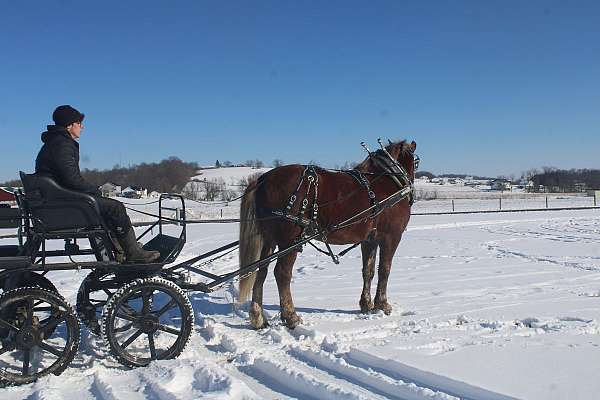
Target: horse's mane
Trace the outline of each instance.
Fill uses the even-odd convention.
[[[405,155],[411,151],[411,146],[409,142],[405,139],[390,143],[386,148],[388,152],[392,153],[392,149],[400,147],[400,154]],[[367,168],[372,162],[370,157],[367,157],[364,161],[357,165],[354,169],[359,170],[363,170]]]

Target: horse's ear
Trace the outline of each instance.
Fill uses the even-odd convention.
[[[415,141],[412,141],[410,145],[411,149],[412,152],[416,151],[417,145]]]

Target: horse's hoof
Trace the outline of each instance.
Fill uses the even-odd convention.
[[[258,329],[256,330],[266,328],[270,325],[266,319],[263,314],[260,318],[254,319],[254,318],[250,321],[253,328]]]
[[[385,315],[391,315],[392,311],[392,306],[388,303],[387,302],[383,303],[375,304],[374,309],[383,311]]]
[[[365,314],[369,313],[374,309],[374,305],[372,301],[371,300],[367,301],[363,301],[362,298],[359,304],[360,306],[361,313]]]
[[[250,312],[250,321],[253,328],[257,329],[261,329],[265,328],[269,326],[267,319],[263,311],[256,305],[252,304]]]
[[[288,317],[282,317],[282,319],[286,327],[290,329],[294,329],[303,322],[301,318],[296,314],[293,315]]]

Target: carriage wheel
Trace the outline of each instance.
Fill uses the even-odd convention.
[[[111,296],[123,285],[122,280],[117,280],[115,273],[97,270],[87,275],[80,285],[77,296],[76,310],[80,319],[92,334],[100,336],[101,332],[100,321],[104,307]]]
[[[194,323],[193,310],[187,297],[177,285],[165,279],[155,277],[133,281],[120,289],[108,300],[102,319],[102,332],[105,339],[108,343],[112,353],[120,363],[131,367],[148,365],[152,360],[169,359],[176,358],[183,350],[189,340]]]
[[[8,291],[0,296],[0,328],[3,332],[0,336],[1,345],[0,352],[0,379],[1,383],[20,384],[33,382],[40,377],[51,373],[58,375],[63,372],[76,354],[80,338],[80,325],[73,309],[59,294],[45,289],[26,287]]]

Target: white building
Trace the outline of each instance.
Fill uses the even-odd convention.
[[[135,198],[144,198],[148,197],[148,193],[146,188],[139,187],[135,186],[128,186],[128,187],[124,189],[121,193],[122,197]]]

